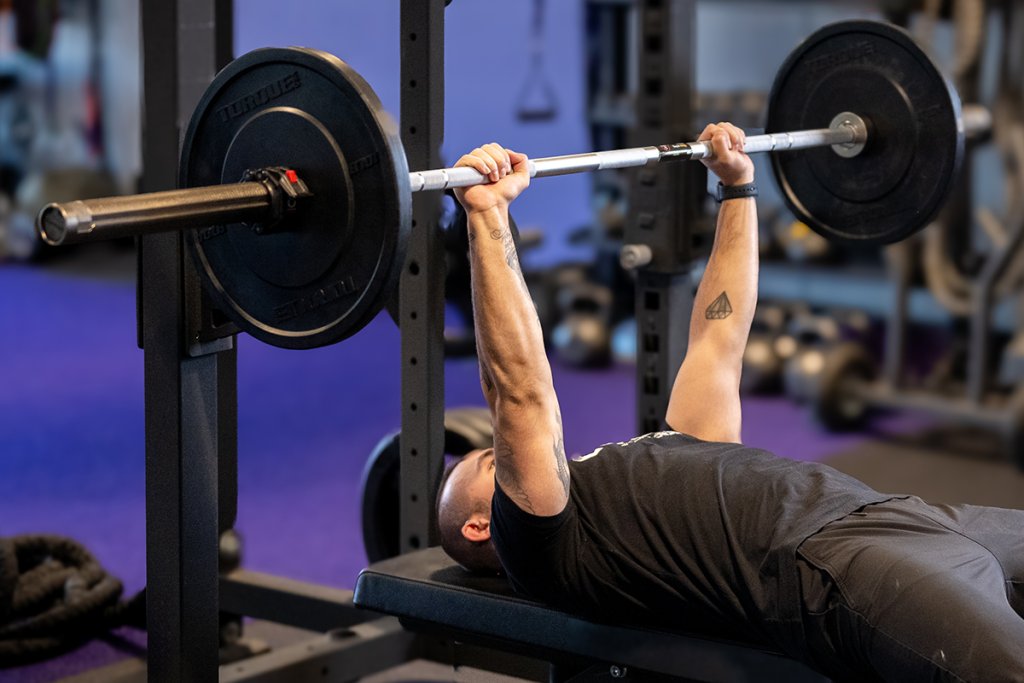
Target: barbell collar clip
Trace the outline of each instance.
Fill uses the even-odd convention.
[[[313,196],[307,185],[295,170],[282,166],[273,166],[246,171],[241,182],[255,182],[263,184],[267,189],[269,197],[268,211],[261,221],[248,225],[254,232],[261,235],[280,232],[288,227],[287,217],[299,210],[303,201]]]

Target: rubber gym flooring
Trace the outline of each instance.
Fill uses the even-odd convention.
[[[144,462],[142,352],[136,349],[134,259],[128,248],[94,245],[40,266],[0,265],[0,536],[41,532],[64,534],[85,543],[132,594],[144,585]],[[399,425],[399,331],[385,314],[344,344],[303,352],[281,350],[239,337],[239,529],[245,540],[245,565],[252,569],[340,587],[351,587],[365,562],[360,536],[359,481],[364,462],[378,440]],[[915,493],[935,502],[965,502],[1024,508],[1024,476],[1001,459],[983,436],[935,426],[920,416],[897,413],[876,419],[869,434],[831,435],[814,428],[801,409],[780,398],[746,398],[744,404],[744,441],[787,457],[828,462],[882,490]],[[632,366],[619,366],[603,371],[578,371],[555,364],[553,368],[564,420],[566,452],[583,455],[599,444],[632,436],[634,387]],[[54,680],[138,654],[145,635],[123,630],[122,639],[94,643],[52,662],[0,672],[0,682],[23,683]],[[449,407],[482,404],[474,359],[448,361],[445,394]]]

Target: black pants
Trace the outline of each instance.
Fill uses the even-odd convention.
[[[798,561],[802,592],[804,633],[813,664],[838,681],[1024,681],[1024,511],[972,506],[931,506],[916,498],[905,498],[868,506],[827,526],[800,545]]]

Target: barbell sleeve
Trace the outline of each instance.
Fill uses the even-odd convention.
[[[270,188],[262,182],[242,182],[214,186],[48,204],[40,213],[37,221],[41,237],[48,244],[55,245],[197,228],[224,223],[247,222],[260,223],[273,214],[273,197]]]

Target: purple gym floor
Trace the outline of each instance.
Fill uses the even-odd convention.
[[[39,268],[6,265],[0,273],[0,536],[43,532],[67,535],[87,545],[110,572],[122,578],[129,594],[142,588],[145,580],[144,463],[142,352],[135,347],[135,294],[132,282],[88,279]],[[366,561],[360,540],[359,478],[367,456],[383,435],[399,427],[399,331],[385,314],[352,339],[332,347],[302,352],[275,349],[245,336],[239,337],[239,529],[245,540],[245,564],[247,568],[340,587],[351,587]],[[621,366],[602,371],[578,371],[555,364],[554,375],[563,413],[567,453],[576,455],[633,435],[633,368]],[[833,436],[813,428],[801,410],[783,399],[746,399],[744,441],[794,459],[816,460],[864,441],[865,435]],[[0,672],[0,681],[47,681],[107,663],[125,655],[107,643],[95,643],[53,662]],[[447,363],[445,395],[449,407],[483,404],[474,359]],[[911,418],[888,418],[875,426],[880,430],[902,430],[917,423]],[[144,636],[128,633],[131,641],[144,643]]]

